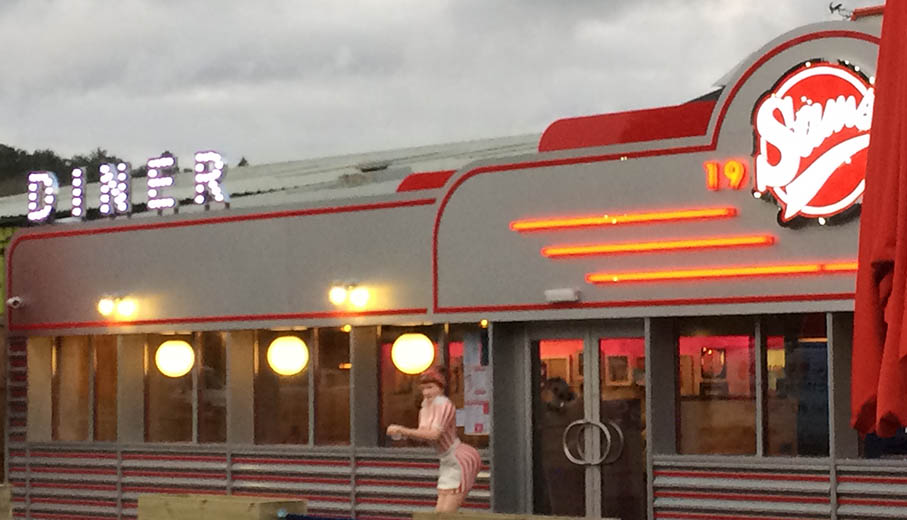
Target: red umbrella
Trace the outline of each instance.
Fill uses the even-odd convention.
[[[907,424],[907,332],[905,328],[905,292],[907,288],[907,86],[907,0],[887,0],[884,10],[882,33],[875,84],[876,96],[867,165],[866,183],[861,215],[852,366],[852,425],[862,434],[874,432],[883,437],[890,436]]]

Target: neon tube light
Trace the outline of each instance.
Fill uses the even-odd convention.
[[[658,212],[591,215],[578,217],[554,219],[531,219],[514,221],[510,223],[510,229],[519,232],[541,231],[546,230],[601,226],[659,222],[667,222],[689,220],[725,218],[737,216],[737,208],[725,207],[723,208],[705,208]]]
[[[769,235],[745,236],[687,239],[663,241],[594,244],[573,246],[551,246],[542,248],[541,255],[553,258],[562,257],[654,252],[663,251],[684,250],[729,247],[758,246],[773,245],[776,237]]]
[[[667,281],[674,281],[716,279],[736,277],[754,277],[786,275],[856,272],[856,262],[846,262],[844,263],[818,264],[800,264],[728,267],[653,271],[646,272],[592,273],[586,275],[586,282],[597,284],[605,284],[627,282]]]

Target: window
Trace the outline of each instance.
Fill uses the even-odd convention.
[[[52,353],[52,390],[53,396],[52,439],[62,441],[84,441],[89,440],[91,395],[92,350],[88,336],[72,336],[57,338]]]
[[[67,336],[53,339],[51,355],[52,374],[51,389],[52,410],[51,439],[61,441],[115,441],[117,433],[116,402],[117,356],[115,336]]]
[[[680,397],[678,452],[684,454],[756,454],[755,387],[755,322],[750,318],[697,318],[678,320],[678,381]]]
[[[443,331],[443,326],[408,327],[385,326],[381,328],[379,340],[380,355],[379,360],[380,415],[379,422],[379,433],[382,445],[397,446],[424,446],[424,444],[410,439],[392,440],[385,436],[386,427],[391,424],[398,424],[415,428],[418,424],[418,414],[421,403],[421,393],[417,383],[418,375],[406,375],[395,367],[391,359],[391,351],[394,341],[403,333],[422,333],[434,343],[434,364],[439,365],[440,353],[439,346]]]
[[[318,330],[318,352],[316,370],[315,399],[315,444],[345,445],[350,443],[350,334],[340,329],[322,328]]]
[[[117,336],[92,336],[91,341],[94,348],[95,377],[94,384],[94,441],[117,441],[117,435]]]
[[[146,336],[145,377],[145,441],[150,442],[193,442],[193,373],[191,369],[183,375],[176,377],[165,376],[159,369],[156,363],[157,353],[162,344],[169,340],[181,340],[192,346],[194,342],[193,335],[166,335],[150,334]]]
[[[255,444],[307,444],[309,440],[309,382],[311,361],[298,373],[291,375],[279,375],[268,363],[268,350],[273,341],[284,336],[299,338],[303,341],[310,354],[313,343],[311,331],[291,332],[281,332],[262,330],[257,332],[254,353],[254,394]]]
[[[225,332],[204,332],[199,334],[200,338],[200,353],[198,388],[198,441],[204,443],[221,443],[226,441],[226,343]]]
[[[770,316],[764,319],[763,323],[766,339],[766,367],[764,372],[766,381],[766,454],[781,456],[827,456],[829,452],[829,428],[827,339],[824,314]]]

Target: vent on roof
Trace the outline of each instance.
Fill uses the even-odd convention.
[[[356,167],[359,171],[364,173],[385,170],[389,167],[392,161],[388,160],[378,160],[376,161],[372,161],[360,163]]]

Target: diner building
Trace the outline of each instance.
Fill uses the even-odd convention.
[[[850,355],[859,216],[872,114],[881,11],[869,8],[847,20],[805,26],[780,36],[749,56],[706,95],[678,106],[558,120],[534,136],[230,171],[220,186],[234,198],[217,201],[210,185],[201,183],[202,204],[193,202],[198,179],[174,169],[172,190],[179,209],[147,210],[146,179],[132,179],[133,214],[85,219],[71,214],[68,186],[59,190],[55,206],[12,237],[6,251],[8,378],[6,465],[16,518],[134,518],[138,494],[186,493],[305,497],[316,516],[397,519],[434,505],[437,456],[427,447],[385,436],[387,424],[417,424],[417,361],[444,365],[462,439],[479,449],[485,465],[464,509],[636,519],[771,520],[907,518],[907,437],[860,439],[849,426]],[[103,188],[89,183],[83,191],[91,209]],[[222,169],[207,155],[198,160],[203,174]],[[29,199],[16,198],[24,215]]]

